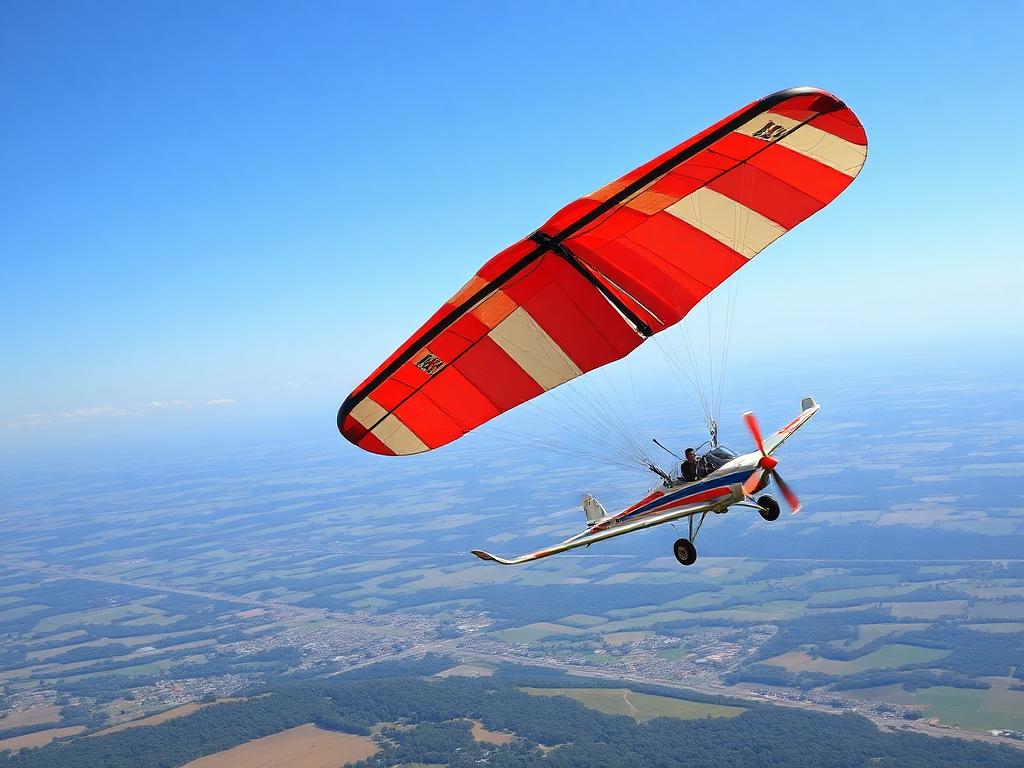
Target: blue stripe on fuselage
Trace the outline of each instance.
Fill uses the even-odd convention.
[[[712,478],[687,485],[674,492],[658,498],[620,518],[622,520],[644,513],[689,496],[699,494],[718,487],[743,483],[753,470],[753,469],[736,472],[733,472],[718,478]]]

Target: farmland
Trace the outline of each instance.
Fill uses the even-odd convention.
[[[377,745],[368,737],[323,730],[311,724],[306,724],[269,736],[247,742],[234,748],[189,762],[183,768],[286,768],[334,768],[372,756],[378,751]]]
[[[947,481],[962,490],[940,494],[904,468],[914,432],[914,403],[906,402],[886,415],[907,434],[897,442],[866,437],[840,460],[825,461],[835,438],[809,433],[786,460],[822,471],[799,479],[807,509],[770,525],[746,509],[708,519],[697,564],[683,570],[669,554],[671,530],[648,531],[522,568],[497,568],[465,554],[480,545],[505,554],[540,547],[579,528],[578,488],[594,483],[609,507],[628,503],[638,478],[623,470],[596,477],[584,462],[551,467],[511,445],[486,451],[455,445],[438,466],[414,460],[401,466],[402,488],[357,464],[338,463],[335,443],[276,443],[174,456],[141,455],[104,468],[83,464],[5,476],[0,516],[5,533],[0,549],[0,740],[115,743],[145,725],[168,730],[213,711],[216,699],[249,697],[295,680],[325,680],[438,652],[446,661],[429,675],[433,685],[501,684],[503,664],[517,664],[618,679],[619,694],[586,694],[606,709],[651,724],[664,705],[684,718],[683,703],[645,700],[641,684],[678,685],[742,698],[740,705],[769,699],[813,710],[861,712],[882,725],[970,737],[997,728],[1016,729],[1024,640],[1024,570],[1015,510],[1004,503],[1010,480],[961,469]],[[962,435],[972,450],[1014,452],[1018,433],[1007,423]],[[458,712],[470,742],[474,719],[490,734],[519,730]],[[877,403],[843,424],[872,419]],[[979,520],[992,522],[999,536],[979,533]],[[844,472],[847,463],[861,467],[855,480]],[[941,452],[923,454],[921,461],[943,461]],[[970,521],[956,513],[964,504],[972,510]]]
[[[740,707],[694,702],[678,699],[640,693],[626,689],[536,688],[527,687],[522,690],[533,696],[567,696],[578,701],[587,707],[608,714],[629,716],[640,722],[659,717],[668,717],[686,720],[710,717],[736,717],[745,711]]]

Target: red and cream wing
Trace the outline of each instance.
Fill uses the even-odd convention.
[[[338,414],[338,428],[347,439],[368,451],[389,455],[416,454],[446,444],[496,416],[575,377],[627,355],[647,337],[674,324],[726,278],[781,235],[829,203],[852,182],[866,159],[867,141],[862,125],[841,100],[816,88],[796,88],[774,94],[744,108],[609,185],[563,208],[535,233],[497,255],[346,399]]]

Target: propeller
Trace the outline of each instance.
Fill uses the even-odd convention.
[[[755,470],[743,485],[743,492],[749,497],[757,490],[766,474],[771,476],[794,514],[798,513],[802,507],[795,493],[777,472],[776,468],[779,462],[768,454],[764,447],[762,436],[758,423],[752,412],[745,412],[742,417],[754,439],[755,443],[762,456]]]

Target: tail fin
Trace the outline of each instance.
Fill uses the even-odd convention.
[[[599,501],[588,493],[583,500],[583,508],[588,526],[591,526],[603,519],[607,516],[606,511]]]

